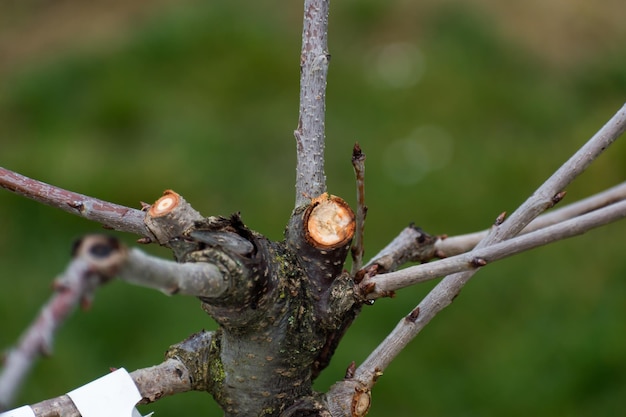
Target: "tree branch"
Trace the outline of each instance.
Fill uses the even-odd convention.
[[[169,295],[178,294],[211,298],[220,297],[229,287],[230,283],[227,276],[223,275],[218,266],[209,263],[199,262],[178,263],[151,256],[134,247],[128,251],[126,260],[120,267],[117,277],[122,280],[138,285],[155,289]]]
[[[178,293],[212,299],[222,296],[231,286],[230,276],[217,265],[205,262],[176,263],[150,256],[137,249],[129,250],[114,238],[101,235],[90,235],[77,242],[74,249],[74,258],[64,273],[55,280],[54,286],[56,293],[42,309],[38,318],[26,331],[15,348],[9,352],[0,376],[0,409],[7,407],[11,404],[18,390],[37,357],[41,354],[49,354],[55,332],[79,303],[87,305],[91,302],[94,292],[99,285],[115,276],[123,280],[159,290],[167,294]]]
[[[376,274],[394,271],[402,265],[408,262],[428,262],[435,258],[440,258],[452,256],[467,252],[474,248],[478,242],[487,235],[488,230],[449,237],[432,237],[419,228],[412,225],[405,228],[386,246],[367,263],[366,270],[373,265],[377,266]],[[626,182],[625,182],[594,195],[543,214],[534,219],[529,225],[522,230],[521,234],[528,233],[561,222],[606,206],[622,200],[626,199]]]
[[[581,148],[527,199],[513,214],[508,220],[494,226],[487,235],[475,248],[479,249],[512,237],[516,235],[544,210],[553,206],[562,196],[562,190],[626,130],[626,104]],[[373,386],[378,376],[410,341],[425,327],[435,315],[449,305],[479,268],[446,276],[405,319],[401,320],[392,333],[378,346],[355,372],[355,380],[367,387]]]
[[[164,397],[170,396],[179,393],[191,391],[193,389],[191,373],[181,360],[174,358],[169,358],[161,364],[147,368],[139,369],[134,371],[130,374],[143,398],[140,403],[145,404],[151,403],[159,400]]]
[[[40,354],[49,354],[52,349],[53,336],[56,331],[78,304],[88,305],[93,297],[93,293],[99,285],[112,277],[116,270],[116,265],[120,257],[114,254],[110,257],[111,251],[117,248],[117,242],[101,236],[94,236],[86,239],[74,249],[74,257],[63,274],[56,279],[54,285],[55,293],[48,303],[43,306],[38,317],[24,333],[15,348],[11,349],[6,357],[0,377],[0,410],[9,406],[13,401],[16,394],[33,364]]]
[[[367,211],[367,207],[365,204],[365,187],[364,180],[366,155],[362,151],[358,143],[355,143],[352,156],[352,163],[355,173],[357,189],[357,202],[356,225],[355,240],[351,250],[353,262],[350,275],[355,276],[357,272],[361,269],[364,252],[364,234],[365,222]]]
[[[140,210],[126,207],[73,192],[32,179],[4,168],[0,166],[0,187],[33,200],[85,218],[102,224],[108,228],[115,230],[132,233],[152,239],[153,237],[144,224],[144,213]]]
[[[303,205],[310,199],[326,192],[326,180],[324,172],[325,110],[325,100],[328,65],[330,57],[327,44],[329,0],[306,0],[304,4],[304,15],[302,39],[300,93],[300,101],[298,126],[294,133],[297,147],[296,192],[296,207]]]
[[[432,262],[411,267],[397,271],[365,278],[361,283],[361,288],[369,288],[371,283],[375,283],[374,290],[363,296],[369,299],[375,299],[386,295],[393,291],[450,274],[463,271],[473,270],[504,258],[538,247],[583,234],[590,230],[616,221],[626,217],[626,201],[621,201],[580,216],[525,234],[481,248],[477,248],[469,252]]]
[[[192,386],[190,374],[183,362],[177,359],[170,358],[158,365],[152,367],[140,369],[135,371],[130,374],[142,397],[140,403],[145,404],[154,402],[164,397],[193,390]],[[81,417],[80,413],[68,395],[64,395],[50,399],[31,405],[31,407],[36,417]]]
[[[579,175],[626,130],[626,104],[601,128],[601,129],[543,184],[504,222],[491,229],[489,234],[478,244],[482,247],[494,242],[503,240],[516,235],[543,211],[554,206],[563,197],[562,193],[566,186]]]

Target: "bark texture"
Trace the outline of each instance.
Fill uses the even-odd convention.
[[[324,172],[325,122],[325,100],[328,68],[330,57],[328,50],[327,37],[329,6],[329,0],[305,0],[300,65],[301,76],[300,81],[300,103],[298,125],[295,131],[297,163],[296,174],[296,207],[301,205],[311,198],[326,192],[326,178]]]
[[[59,189],[0,168],[0,186],[33,199],[143,237],[142,243],[155,242],[171,249],[176,263],[154,259],[106,237],[76,246],[75,260],[66,275],[77,277],[79,291],[72,295],[64,287],[50,305],[64,304],[64,314],[113,275],[172,294],[179,293],[197,296],[203,308],[220,326],[215,332],[199,332],[168,349],[164,363],[131,374],[146,403],[174,393],[196,390],[210,393],[228,416],[325,417],[339,416],[364,417],[370,409],[371,389],[386,367],[435,315],[452,302],[475,271],[490,262],[552,240],[565,238],[626,216],[626,205],[623,201],[569,221],[517,237],[541,212],[557,203],[564,195],[563,189],[626,129],[626,107],[510,217],[499,215],[492,229],[475,237],[445,241],[411,225],[361,269],[363,252],[363,228],[367,208],[364,202],[364,156],[357,144],[352,160],[357,176],[357,217],[343,199],[327,194],[324,170],[324,142],[325,94],[329,58],[327,36],[329,2],[325,0],[305,0],[301,58],[300,110],[296,135],[296,205],[287,224],[284,241],[272,241],[247,227],[239,215],[204,217],[176,192],[168,190],[153,205],[134,210]],[[379,347],[359,367],[349,366],[345,379],[336,383],[325,395],[313,391],[312,383],[330,361],[339,342],[365,303],[420,281],[451,273],[420,304],[408,313]],[[79,416],[67,395],[31,406],[37,416]],[[38,334],[27,336],[19,353],[28,358],[21,363],[30,366],[35,350],[47,347]],[[462,245],[478,246],[470,253],[394,272],[407,262],[424,262],[466,251]],[[342,270],[356,232],[352,274]],[[51,333],[60,321],[47,328]]]
[[[205,263],[217,266],[227,284],[225,290],[210,297],[199,296],[204,310],[219,323],[220,329],[207,337],[202,334],[193,336],[183,345],[205,346],[201,349],[186,349],[176,346],[167,355],[182,361],[193,378],[192,388],[205,390],[213,395],[228,416],[327,415],[326,406],[312,389],[312,381],[328,363],[340,339],[360,307],[360,302],[355,296],[353,280],[342,268],[349,249],[355,226],[353,211],[341,198],[324,194],[293,211],[284,242],[274,242],[247,228],[239,216],[200,218],[182,197],[169,191],[146,212],[146,225],[164,246],[171,248],[177,261],[184,264]]]

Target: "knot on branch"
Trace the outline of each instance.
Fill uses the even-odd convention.
[[[359,382],[353,379],[349,379],[340,381],[333,385],[324,397],[326,404],[332,415],[337,415],[355,417],[363,417],[367,415],[371,406],[371,387],[366,386]]]
[[[222,325],[228,328],[239,328],[247,326],[250,322],[260,319],[264,314],[261,304],[270,288],[270,276],[268,264],[268,255],[269,241],[245,227],[238,213],[229,218],[221,217],[211,217],[194,222],[193,226],[185,231],[183,235],[171,240],[168,244],[179,262],[206,262],[216,265],[220,270],[225,280],[229,280],[229,289],[218,297],[211,298],[199,297],[203,303],[203,309]]]
[[[161,244],[170,248],[179,263],[208,263],[216,266],[227,284],[224,285],[225,291],[217,292],[213,297],[199,297],[203,302],[203,308],[221,325],[229,327],[242,327],[263,313],[257,312],[260,301],[268,289],[269,278],[265,251],[259,251],[259,247],[267,245],[267,241],[247,228],[243,223],[238,213],[228,217],[202,217],[183,197],[171,190],[166,190],[163,195],[146,211],[145,224]]]
[[[165,355],[166,359],[176,359],[182,362],[189,372],[189,381],[193,390],[201,390],[205,391],[209,388],[207,384],[210,378],[208,378],[210,365],[216,362],[210,359],[214,345],[215,337],[213,332],[208,332],[203,330],[190,336],[183,341],[174,345],[170,346]]]

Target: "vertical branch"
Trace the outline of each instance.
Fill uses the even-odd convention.
[[[304,16],[302,40],[300,93],[300,102],[298,126],[294,133],[297,147],[296,190],[296,207],[307,203],[310,198],[317,197],[326,191],[326,181],[324,172],[325,108],[325,95],[327,79],[328,64],[330,57],[327,46],[329,0],[306,0],[304,6]]]
[[[353,167],[355,172],[357,188],[357,201],[356,230],[355,241],[352,247],[352,257],[353,261],[351,275],[354,276],[361,269],[364,250],[364,234],[365,220],[367,212],[367,207],[365,204],[365,188],[364,184],[365,162],[366,156],[362,151],[358,143],[355,143],[353,150],[352,161]]]

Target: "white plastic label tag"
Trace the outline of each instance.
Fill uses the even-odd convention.
[[[111,373],[91,382],[68,393],[68,394],[83,417],[130,417],[134,416],[135,405],[141,400],[141,396],[133,380],[125,369],[121,368]]]
[[[29,406],[24,406],[19,408],[2,413],[0,413],[0,417],[36,417],[31,407]]]

